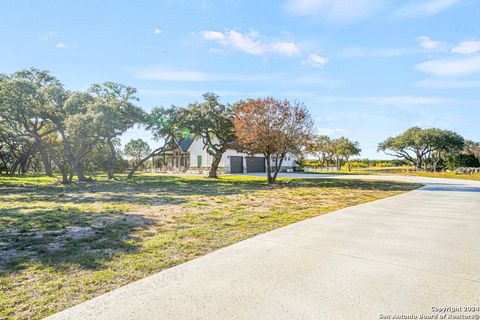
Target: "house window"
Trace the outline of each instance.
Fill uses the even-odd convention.
[[[197,157],[197,167],[200,168],[202,167],[202,156],[200,155],[198,156]]]
[[[184,166],[184,156],[182,155],[180,159],[180,166]]]

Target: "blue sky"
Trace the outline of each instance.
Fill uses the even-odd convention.
[[[133,86],[139,90],[140,104],[146,111],[155,106],[182,105],[201,99],[202,92],[210,91],[219,94],[224,102],[270,95],[304,102],[313,115],[318,132],[335,136],[343,135],[361,142],[363,157],[386,158],[375,151],[377,143],[412,126],[437,127],[453,130],[472,140],[480,141],[480,2],[476,0],[417,0],[413,1],[365,0],[196,1],[47,1],[0,1],[0,72],[9,73],[25,68],[34,67],[48,70],[62,81],[68,89],[85,89],[93,82],[114,81]],[[137,136],[149,140],[151,135],[136,128],[124,136],[123,142]]]

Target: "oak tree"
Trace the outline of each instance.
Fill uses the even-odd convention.
[[[98,122],[99,126],[97,129],[101,131],[100,135],[108,146],[110,154],[107,163],[107,177],[112,180],[114,173],[114,167],[116,156],[116,139],[125,132],[136,124],[143,122],[145,114],[142,109],[134,104],[139,100],[136,96],[136,89],[128,86],[112,82],[106,82],[102,84],[94,84],[89,88],[88,92],[93,95],[96,100],[96,110],[102,117]]]
[[[181,127],[188,129],[191,135],[201,138],[208,154],[210,154],[213,158],[209,173],[209,178],[217,178],[218,167],[222,157],[226,150],[231,146],[234,139],[234,127],[233,123],[234,113],[231,106],[220,103],[218,96],[212,93],[203,94],[204,102],[189,104],[187,108],[182,110],[181,115],[179,119]]]

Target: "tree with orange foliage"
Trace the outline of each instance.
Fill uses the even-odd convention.
[[[265,156],[267,171],[267,179],[269,184],[273,184],[281,168],[282,162],[287,154],[292,154],[297,155],[301,153],[303,148],[308,142],[308,140],[312,133],[313,125],[313,121],[310,114],[305,106],[301,103],[292,103],[287,100],[279,100],[272,97],[260,99],[251,99],[237,103],[235,107],[235,117],[234,122],[237,147],[239,151],[243,151],[249,154],[261,153]]]

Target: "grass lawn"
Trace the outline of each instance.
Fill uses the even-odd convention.
[[[277,186],[267,186],[264,178],[227,176],[217,180],[193,176],[139,175],[132,181],[126,181],[123,175],[115,181],[106,181],[104,177],[98,177],[96,183],[61,186],[56,178],[34,177],[0,177],[0,319],[35,319],[54,313],[146,276],[255,235],[292,223],[346,207],[394,195],[417,188],[419,184],[374,181],[307,179],[281,180]]]
[[[453,172],[436,172],[414,171],[409,171],[401,169],[374,169],[370,170],[360,169],[354,169],[350,172],[344,169],[337,171],[326,171],[310,172],[308,173],[327,174],[338,174],[361,175],[390,175],[413,176],[417,176],[437,178],[447,178],[454,179],[471,180],[480,181],[480,174],[456,174]]]
[[[432,172],[416,171],[394,170],[384,171],[378,170],[380,171],[370,171],[370,174],[391,174],[398,175],[413,176],[417,176],[437,178],[448,178],[452,179],[473,180],[480,181],[480,174],[456,174],[453,172]]]

